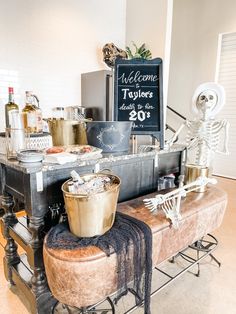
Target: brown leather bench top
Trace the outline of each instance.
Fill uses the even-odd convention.
[[[179,229],[175,229],[170,226],[170,222],[165,217],[164,213],[160,211],[154,214],[149,212],[149,210],[144,206],[143,199],[155,196],[155,193],[119,204],[117,210],[143,221],[150,226],[153,234],[153,247],[152,254],[153,266],[157,265],[166,260],[220,226],[223,218],[227,202],[227,196],[225,192],[217,187],[211,185],[205,193],[189,193],[186,198],[181,203],[181,218]],[[91,305],[97,303],[116,291],[117,287],[117,273],[116,269],[117,261],[115,253],[108,256],[98,248],[93,246],[73,250],[55,249],[48,249],[45,238],[44,249],[44,257],[45,269],[49,286],[55,298],[61,302],[72,306],[81,307]]]
[[[128,201],[118,204],[117,210],[126,214],[134,217],[148,224],[151,229],[153,234],[165,228],[170,228],[170,222],[165,217],[164,213],[161,211],[157,211],[156,213],[152,213],[144,206],[143,199],[148,198],[155,197],[156,192],[151,194],[140,197],[133,200]],[[222,190],[214,186],[210,186],[205,193],[197,193],[193,192],[189,193],[185,199],[181,201],[181,211],[182,221],[184,221],[187,217],[192,215],[196,215],[199,211],[218,204],[221,204],[227,201],[226,193]],[[74,250],[55,250],[47,249],[54,257],[61,260],[65,260],[81,262],[95,259],[104,257],[105,253],[98,248],[94,246],[89,247],[76,249]]]

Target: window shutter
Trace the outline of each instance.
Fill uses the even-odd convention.
[[[225,88],[226,96],[226,101],[225,105],[218,115],[217,119],[220,120],[226,119],[230,123],[229,132],[228,148],[230,153],[229,155],[216,154],[213,166],[213,173],[217,175],[223,176],[236,179],[236,31],[235,33],[220,34],[218,57],[218,61],[216,73],[216,81],[220,84]]]

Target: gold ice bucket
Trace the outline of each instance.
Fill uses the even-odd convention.
[[[106,176],[111,179],[112,185],[109,189],[102,192],[97,193],[86,196],[81,195],[68,192],[68,183],[71,182],[71,179],[67,181],[62,185],[62,189],[65,203],[66,212],[67,212],[70,230],[72,233],[79,237],[91,237],[101,235],[108,231],[112,226],[114,222],[119,192],[121,183],[120,178],[112,174],[102,173],[97,173],[93,174],[80,175],[86,181],[98,176]]]
[[[185,185],[194,181],[199,177],[208,177],[209,175],[209,169],[208,167],[200,166],[192,164],[187,164],[185,167]],[[207,189],[207,185],[205,185],[195,190],[194,192],[205,192]]]
[[[48,123],[50,132],[52,136],[53,145],[55,146],[66,145],[72,145],[76,144],[85,145],[87,144],[86,125],[83,121],[72,120],[52,119],[48,119],[46,120]]]

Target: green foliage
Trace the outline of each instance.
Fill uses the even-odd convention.
[[[135,51],[133,54],[132,52],[130,48],[130,47],[127,46],[126,49],[127,54],[129,59],[133,59],[138,58],[147,59],[147,60],[152,58],[152,55],[150,50],[145,48],[145,43],[144,43],[138,48],[136,44],[133,41],[132,43],[135,49]]]

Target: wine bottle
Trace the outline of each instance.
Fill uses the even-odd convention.
[[[14,91],[13,87],[9,87],[8,90],[8,94],[9,98],[8,102],[5,106],[5,120],[6,128],[8,128],[12,127],[12,114],[15,113],[19,113],[19,109],[18,105],[14,102]]]
[[[26,104],[22,111],[23,116],[24,128],[30,133],[36,133],[37,131],[37,113],[35,103],[34,104],[35,99],[30,91],[26,91]]]

